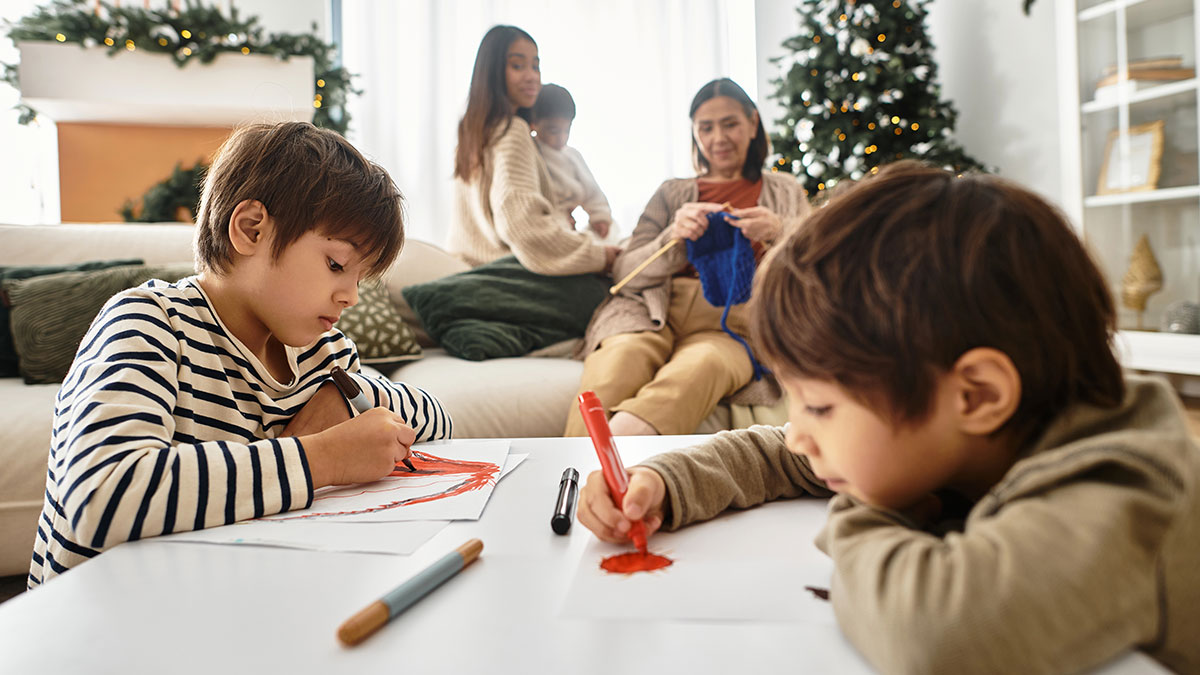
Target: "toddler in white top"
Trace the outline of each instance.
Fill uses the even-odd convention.
[[[611,229],[612,217],[609,204],[579,151],[566,145],[577,108],[567,89],[554,84],[545,84],[531,110],[532,116],[530,124],[538,148],[544,160],[553,183],[554,208],[565,214],[570,222],[574,224],[573,211],[581,206],[588,216],[588,228],[599,238],[604,239]]]

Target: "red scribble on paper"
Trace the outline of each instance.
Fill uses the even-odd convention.
[[[647,552],[635,551],[604,558],[600,564],[601,569],[614,574],[629,574],[652,571],[665,568],[673,564],[673,559]]]
[[[331,511],[278,518],[272,520],[308,519],[334,515],[345,515],[369,513],[444,499],[480,489],[495,482],[501,469],[496,463],[442,458],[428,453],[413,451],[408,459],[414,464],[414,471],[410,471],[401,464],[397,464],[389,475],[398,477],[465,476],[462,480],[438,492],[394,501],[371,507],[341,511]],[[390,489],[364,490],[351,494],[325,495],[315,500],[340,499],[376,492],[386,492]]]

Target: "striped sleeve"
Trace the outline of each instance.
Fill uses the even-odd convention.
[[[63,422],[54,432],[51,475],[56,487],[56,509],[75,543],[98,550],[125,541],[174,532],[208,527],[306,506],[312,499],[312,484],[301,443],[293,438],[257,440],[242,428],[222,423],[218,413],[176,409],[181,387],[203,389],[204,378],[198,375],[185,384],[180,381],[180,369],[188,367],[184,342],[189,338],[172,330],[169,310],[156,295],[134,291],[115,296],[91,325],[60,392],[56,419]],[[198,428],[211,427],[213,437],[227,440],[205,442],[176,431],[176,415],[191,416]],[[235,401],[225,404],[236,414]]]
[[[452,437],[453,427],[452,420],[441,404],[436,398],[420,388],[398,382],[393,382],[371,376],[361,372],[351,374],[375,406],[387,407],[404,418],[405,422],[417,432],[416,442],[448,439]]]

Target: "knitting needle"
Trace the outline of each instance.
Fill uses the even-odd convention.
[[[611,295],[616,295],[619,291],[622,288],[647,267],[678,243],[682,239],[676,238],[669,241],[634,269],[616,284],[611,287],[609,291]],[[732,207],[728,201],[721,205],[720,210],[726,212],[730,211]]]

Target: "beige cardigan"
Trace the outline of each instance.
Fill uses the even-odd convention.
[[[835,572],[831,597],[841,629],[874,666],[887,673],[1065,673],[1092,668],[1130,649],[1138,649],[1179,673],[1200,673],[1200,447],[1190,436],[1177,398],[1165,381],[1129,376],[1126,400],[1117,410],[1078,406],[1059,416],[992,489],[970,508],[965,521],[921,529],[898,513],[873,509],[840,494],[831,501],[829,520],[815,543],[834,560]],[[719,434],[703,446],[651,458],[646,464],[662,474],[668,489],[667,527],[672,529],[712,517],[729,507],[746,508],[775,498],[829,494],[803,459],[788,452],[780,428],[758,427]]]
[[[672,276],[687,265],[686,246],[677,245],[652,263],[614,296],[609,298],[598,307],[585,333],[584,342],[579,354],[585,356],[597,348],[602,340],[612,335],[661,329],[665,324],[669,307]],[[698,198],[698,182],[696,178],[678,178],[663,182],[645,208],[626,246],[615,260],[612,277],[619,281],[671,239],[670,226],[679,207]],[[792,174],[763,172],[763,184],[758,203],[781,217],[785,233],[799,226],[811,209],[802,187]],[[752,382],[732,397],[735,403],[772,405],[782,394],[772,378]]]
[[[547,275],[564,275],[603,272],[606,260],[604,246],[596,242],[588,233],[574,231],[561,213],[552,206],[552,185],[544,162],[531,137],[529,124],[521,117],[513,117],[507,127],[498,130],[496,139],[485,149],[483,166],[471,182],[455,179],[455,210],[447,245],[449,250],[473,267],[513,254],[523,266],[536,273]]]

